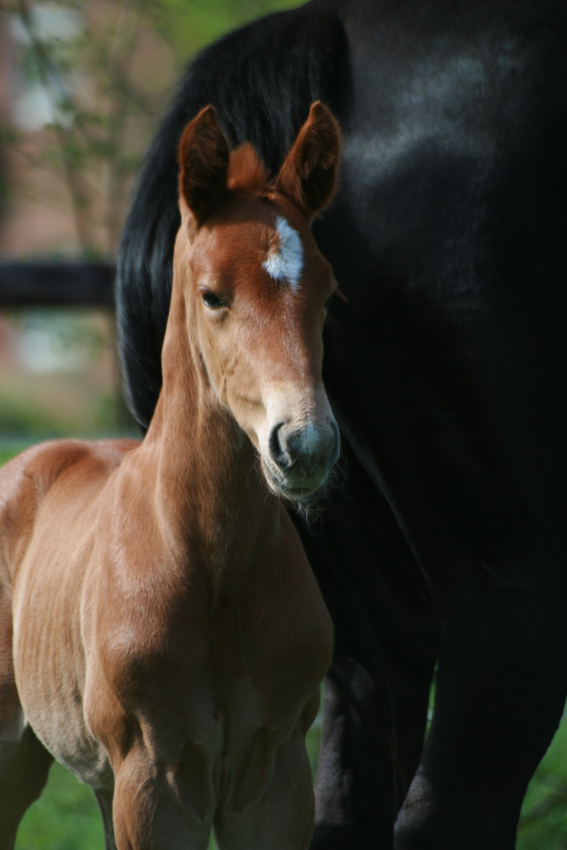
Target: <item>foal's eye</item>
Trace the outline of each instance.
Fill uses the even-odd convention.
[[[327,300],[324,305],[324,309],[327,311],[335,298],[337,292],[333,292],[333,293]]]
[[[210,309],[217,309],[221,307],[225,306],[224,302],[215,295],[215,294],[208,290],[201,290],[201,297],[204,304]]]

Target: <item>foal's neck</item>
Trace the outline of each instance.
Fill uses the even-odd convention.
[[[212,566],[222,567],[223,558],[234,565],[235,551],[242,561],[253,557],[254,548],[262,545],[277,524],[281,507],[279,500],[270,493],[258,468],[256,451],[229,411],[220,401],[208,378],[203,361],[195,343],[188,335],[187,309],[182,289],[174,284],[170,311],[162,354],[163,386],[155,413],[144,442],[144,453],[150,458],[156,482],[156,508],[169,537],[184,549],[198,547]]]

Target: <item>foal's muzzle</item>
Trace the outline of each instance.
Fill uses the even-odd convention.
[[[306,498],[324,484],[332,467],[337,461],[340,451],[340,439],[337,425],[332,415],[328,420],[316,425],[310,422],[300,428],[294,423],[279,422],[272,428],[269,438],[269,461],[268,468],[276,488],[285,496],[296,499]]]

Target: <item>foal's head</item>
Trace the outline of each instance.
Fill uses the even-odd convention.
[[[331,268],[318,249],[310,230],[310,219],[328,203],[334,191],[340,143],[336,122],[323,104],[315,103],[275,181],[269,183],[266,172],[250,144],[230,153],[212,106],[203,109],[185,130],[180,145],[180,205],[182,220],[174,255],[174,285],[183,285],[189,334],[198,349],[210,384],[259,452],[265,478],[272,491],[294,501],[305,499],[324,483],[339,454],[339,433],[322,384],[322,333],[328,305],[337,287]]]

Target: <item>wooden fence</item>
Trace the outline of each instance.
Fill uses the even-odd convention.
[[[114,264],[107,262],[16,262],[0,261],[0,308],[65,307],[65,306],[105,308],[110,311],[114,311],[114,281],[115,269]],[[118,367],[116,373],[116,418],[118,430],[122,432],[137,432],[137,426],[128,412],[122,396],[120,375]]]
[[[49,306],[98,306],[114,308],[113,284],[114,280],[114,267],[112,263],[98,262],[0,262],[0,307]]]

